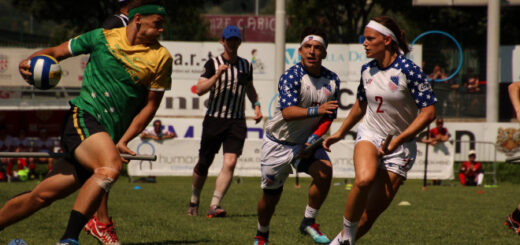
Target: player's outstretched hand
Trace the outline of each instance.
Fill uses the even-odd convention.
[[[255,107],[255,114],[254,121],[255,119],[255,124],[257,124],[261,121],[263,117],[262,113],[260,109],[260,107]]]
[[[137,154],[129,148],[128,147],[126,144],[127,143],[119,142],[116,145],[116,147],[120,153],[126,153],[131,155],[134,156]],[[130,161],[122,157],[121,158],[123,163],[124,163],[128,164],[129,162]]]
[[[338,101],[336,100],[332,101],[328,101],[323,104],[319,106],[318,110],[318,114],[321,115],[329,114],[333,114],[334,112],[338,107]]]
[[[340,135],[336,133],[330,136],[325,139],[322,145],[324,149],[325,150],[329,152],[331,151],[329,147],[333,144],[338,142],[338,141],[342,140],[343,136],[342,138],[341,135]]]
[[[30,78],[32,74],[30,71],[29,59],[25,59],[21,61],[19,65],[19,71],[23,79],[28,83],[32,85],[32,80],[31,82]]]

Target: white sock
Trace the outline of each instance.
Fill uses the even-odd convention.
[[[477,185],[480,186],[482,185],[484,175],[483,173],[479,173],[477,176]]]
[[[352,222],[343,217],[343,232],[342,239],[343,241],[347,240],[350,241],[350,245],[354,245],[356,232],[357,231],[358,223],[359,222]]]
[[[193,203],[198,204],[200,200],[201,189],[200,191],[200,189],[196,189],[193,185],[192,188],[192,193],[190,202]]]
[[[267,233],[269,230],[269,226],[263,226],[259,224],[261,223],[258,223],[258,231],[259,231],[263,233]]]
[[[339,232],[337,236],[328,244],[331,245],[340,245],[340,242],[344,241],[341,238],[341,232]]]
[[[316,218],[317,214],[318,216],[319,209],[315,209],[311,207],[308,205],[307,204],[305,211],[304,217],[307,218]]]
[[[223,198],[223,194],[217,191],[215,191],[212,198],[210,205],[211,206],[219,206],[222,198]]]

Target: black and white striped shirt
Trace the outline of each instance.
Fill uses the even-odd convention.
[[[102,25],[102,28],[107,29],[112,29],[122,27],[128,26],[127,25],[129,21],[128,16],[127,16],[124,14],[120,13],[120,14],[113,15],[109,17],[106,19],[105,20]]]
[[[221,64],[228,64],[229,68],[219,77],[211,89],[209,97],[208,108],[206,115],[217,118],[238,119],[245,119],[245,112],[244,108],[245,104],[246,86],[248,83],[252,83],[253,77],[253,73],[252,64],[246,59],[239,57],[235,63],[231,64],[220,55],[209,60],[208,60],[204,66],[204,71],[201,76],[208,79],[215,75],[216,72]]]

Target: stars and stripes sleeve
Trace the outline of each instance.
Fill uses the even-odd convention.
[[[360,80],[357,90],[357,94],[356,96],[357,100],[362,101],[367,101],[365,87],[364,89],[363,78],[363,71],[369,67],[369,64],[364,64],[361,69],[361,75],[362,73]]]
[[[365,101],[367,100],[365,90],[362,79],[360,79],[360,82],[357,89],[357,96],[356,96],[359,101]]]
[[[426,75],[421,71],[420,67],[409,61],[404,65],[403,69],[403,73],[406,75],[408,88],[418,108],[423,108],[436,103],[437,101],[432,88],[430,84],[427,79]]]
[[[298,105],[299,101],[299,94],[301,83],[298,78],[297,80],[295,75],[287,71],[281,77],[279,81],[278,88],[279,96],[280,110],[286,109],[286,107]]]
[[[333,100],[339,100],[340,86],[340,80],[337,74],[331,72],[331,80],[334,80],[335,87],[334,92]],[[325,115],[325,118],[332,119],[336,119],[337,117],[337,113],[338,109],[337,108],[332,112],[334,113]]]

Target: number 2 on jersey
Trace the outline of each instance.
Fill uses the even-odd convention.
[[[376,112],[379,113],[385,113],[383,112],[385,111],[381,110],[381,107],[383,103],[383,98],[380,96],[375,96],[376,103],[377,102],[379,102]]]

